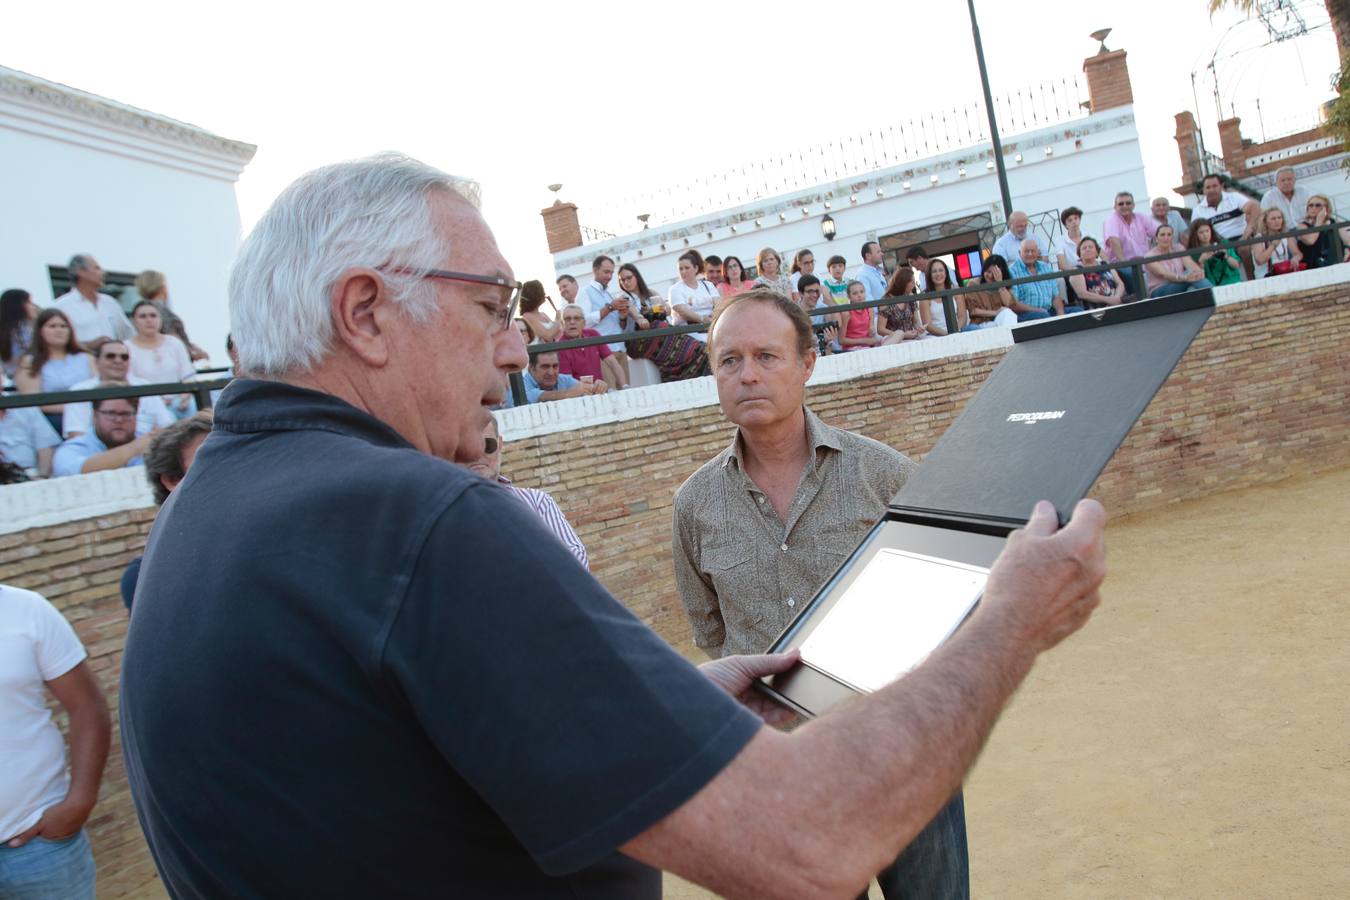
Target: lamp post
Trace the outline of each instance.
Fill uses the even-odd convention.
[[[988,118],[994,158],[1000,188],[1005,220],[1011,215],[1013,209],[1001,144],[991,92],[973,0],[968,0],[969,15],[972,27],[974,44]]]

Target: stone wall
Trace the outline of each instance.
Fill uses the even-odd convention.
[[[1204,495],[1350,464],[1350,352],[1350,307],[1343,273],[1319,272],[1221,289],[1222,304],[1120,449],[1093,491],[1115,516]],[[520,484],[544,488],[554,495],[588,546],[597,577],[669,641],[688,653],[689,634],[674,587],[669,553],[671,496],[688,474],[725,446],[731,434],[706,381],[617,394],[607,407],[584,399],[517,410],[503,417],[505,470]],[[809,403],[827,422],[870,435],[920,460],[1006,351],[1007,334],[982,333],[851,355],[832,363],[834,375],[809,390]],[[116,584],[125,564],[141,551],[154,511],[139,507],[0,535],[0,581],[43,592],[74,624],[115,709],[125,618]],[[156,894],[155,877],[131,805],[119,754],[115,748],[90,828],[100,869],[101,896]],[[876,360],[910,359],[901,366],[876,370]],[[6,490],[0,490],[0,521],[8,516]],[[1271,297],[1279,283],[1298,291]]]

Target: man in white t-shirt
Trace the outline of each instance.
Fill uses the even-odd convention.
[[[69,624],[45,598],[32,592],[0,584],[0,735],[5,743],[0,770],[0,896],[57,897],[81,900],[94,899],[95,863],[83,827],[95,805],[110,743],[111,729],[106,699],[86,661],[86,652]],[[45,691],[49,689],[69,716],[70,770],[67,774],[65,743],[46,703]]]
[[[110,384],[142,385],[150,382],[129,375],[129,349],[121,340],[96,340],[95,363],[97,377],[83,380],[71,386],[71,390],[87,390]],[[158,395],[140,397],[135,435],[140,436],[156,429],[166,427],[176,420]],[[88,402],[66,404],[63,411],[62,434],[63,438],[72,438],[89,430],[92,417],[92,405]]]
[[[135,330],[114,298],[98,291],[104,285],[104,270],[90,254],[76,254],[69,262],[68,269],[74,285],[71,290],[56,299],[54,306],[67,316],[75,332],[76,340],[92,352],[92,344],[99,337],[126,339],[134,336]]]
[[[1257,202],[1240,194],[1224,190],[1221,176],[1211,173],[1203,179],[1203,199],[1192,212],[1191,223],[1208,218],[1215,233],[1223,240],[1235,240],[1243,237],[1247,224],[1247,213],[1251,210],[1258,212],[1260,208]]]
[[[1262,209],[1279,208],[1284,214],[1286,225],[1292,227],[1306,216],[1307,203],[1311,196],[1310,192],[1305,188],[1297,186],[1295,169],[1285,166],[1277,170],[1275,177],[1275,186],[1264,193],[1261,202]]]

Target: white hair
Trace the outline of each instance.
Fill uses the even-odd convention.
[[[442,265],[449,249],[433,224],[429,203],[429,192],[448,189],[478,208],[478,186],[400,154],[384,153],[368,158],[334,164],[307,173],[286,188],[257,223],[239,251],[229,279],[231,337],[239,352],[241,369],[256,377],[277,377],[308,372],[328,354],[334,335],[329,297],[343,272],[355,267],[381,268],[390,295],[414,321],[427,322],[436,304],[435,288],[417,275]]]
[[[571,303],[564,306],[559,313],[560,318],[570,310],[575,310],[585,316],[585,311],[581,306],[575,303]]]

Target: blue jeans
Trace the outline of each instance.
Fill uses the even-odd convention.
[[[1204,289],[1213,287],[1212,283],[1206,279],[1202,278],[1193,282],[1171,282],[1161,285],[1150,292],[1149,297],[1156,298],[1178,294],[1194,290]]]
[[[1018,322],[1024,322],[1037,320],[1047,318],[1051,316],[1052,311],[1048,309],[1039,309],[1026,312],[1017,312]]]
[[[87,835],[82,831],[63,841],[50,841],[40,837],[34,838],[20,848],[12,848],[0,843],[0,900],[95,900],[95,865]]]
[[[959,792],[902,852],[895,862],[876,877],[887,900],[970,900],[969,862],[964,813],[963,795]]]

